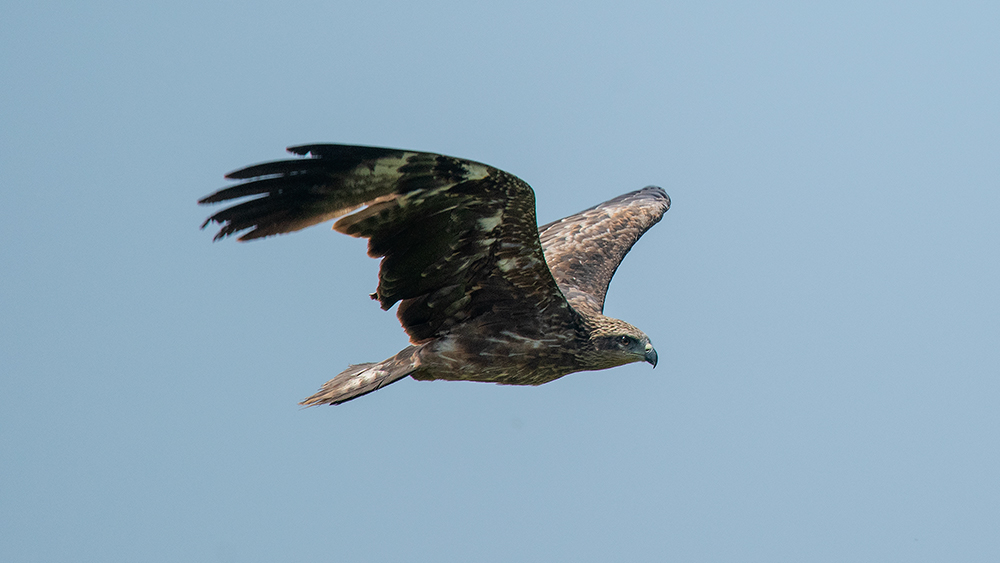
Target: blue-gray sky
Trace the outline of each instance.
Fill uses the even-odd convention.
[[[410,2],[8,2],[0,30],[0,561],[996,561],[1000,555],[1000,270],[998,262],[1000,191],[1000,6],[989,2],[414,3]],[[406,380],[341,407],[300,410],[296,403],[350,363],[384,359],[406,344],[396,319],[368,299],[378,271],[361,242],[320,228],[248,244],[212,243],[196,199],[224,185],[224,172],[284,155],[284,146],[313,142],[360,143],[440,152],[490,163],[520,176],[536,189],[539,220],[546,222],[651,183],[665,187],[674,206],[628,255],[611,286],[606,312],[641,327],[657,345],[661,363],[576,374],[536,389]]]

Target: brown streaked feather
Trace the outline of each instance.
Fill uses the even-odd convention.
[[[419,366],[418,347],[408,346],[391,358],[381,362],[352,365],[324,384],[319,391],[299,403],[304,406],[327,404],[333,405],[342,403],[377,390],[412,374]]]
[[[298,230],[340,216],[333,228],[348,235],[369,238],[369,255],[382,258],[376,297],[385,310],[400,301],[397,315],[413,342],[423,342],[479,316],[533,319],[539,332],[543,326],[566,326],[576,322],[577,316],[567,303],[545,263],[535,218],[534,195],[530,187],[515,176],[476,162],[429,153],[339,145],[310,145],[288,149],[307,158],[258,164],[230,173],[227,178],[247,180],[202,199],[199,203],[214,203],[247,197],[255,197],[219,211],[206,221],[222,224],[216,239],[246,231],[240,241]]]
[[[662,188],[651,186],[615,198],[586,210],[540,227],[539,232],[547,263],[560,288],[572,306],[584,315],[602,314],[607,289],[614,274],[626,254],[644,233],[661,219],[670,206],[670,198]]]

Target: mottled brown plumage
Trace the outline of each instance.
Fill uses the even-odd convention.
[[[518,385],[538,385],[577,371],[603,369],[641,360],[656,365],[656,354],[646,335],[628,323],[602,315],[609,281],[628,250],[668,210],[670,201],[663,189],[650,187],[624,195],[538,229],[532,188],[515,176],[484,164],[435,154],[370,147],[335,145],[308,145],[288,149],[304,158],[259,164],[230,173],[226,178],[245,181],[199,200],[203,204],[253,197],[218,212],[205,221],[222,225],[216,239],[246,231],[238,239],[247,240],[295,231],[336,217],[335,230],[369,240],[369,255],[381,259],[378,288],[372,295],[385,310],[398,302],[397,315],[412,344],[395,356],[378,363],[353,365],[326,383],[320,391],[302,402],[306,405],[342,403],[403,378],[481,381]]]

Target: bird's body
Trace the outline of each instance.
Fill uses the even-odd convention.
[[[399,302],[397,314],[413,345],[382,362],[350,366],[302,404],[339,404],[403,378],[479,381],[516,385],[538,385],[577,371],[604,369],[637,361],[657,362],[656,354],[647,336],[630,324],[603,315],[603,304],[609,281],[629,248],[668,210],[670,201],[661,188],[647,187],[541,227],[536,227],[533,191],[525,182],[503,171],[479,163],[430,153],[340,145],[313,145],[288,149],[307,158],[260,164],[231,173],[227,178],[248,180],[204,198],[199,203],[212,203],[251,196],[261,196],[224,209],[206,220],[222,224],[216,239],[248,229],[240,241],[293,231],[339,216],[335,230],[369,239],[369,256],[382,258],[378,289],[371,295],[386,309]]]

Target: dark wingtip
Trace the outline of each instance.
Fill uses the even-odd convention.
[[[669,209],[671,204],[671,198],[661,186],[649,185],[634,193],[637,195],[654,195],[659,198],[665,200],[666,209]]]

